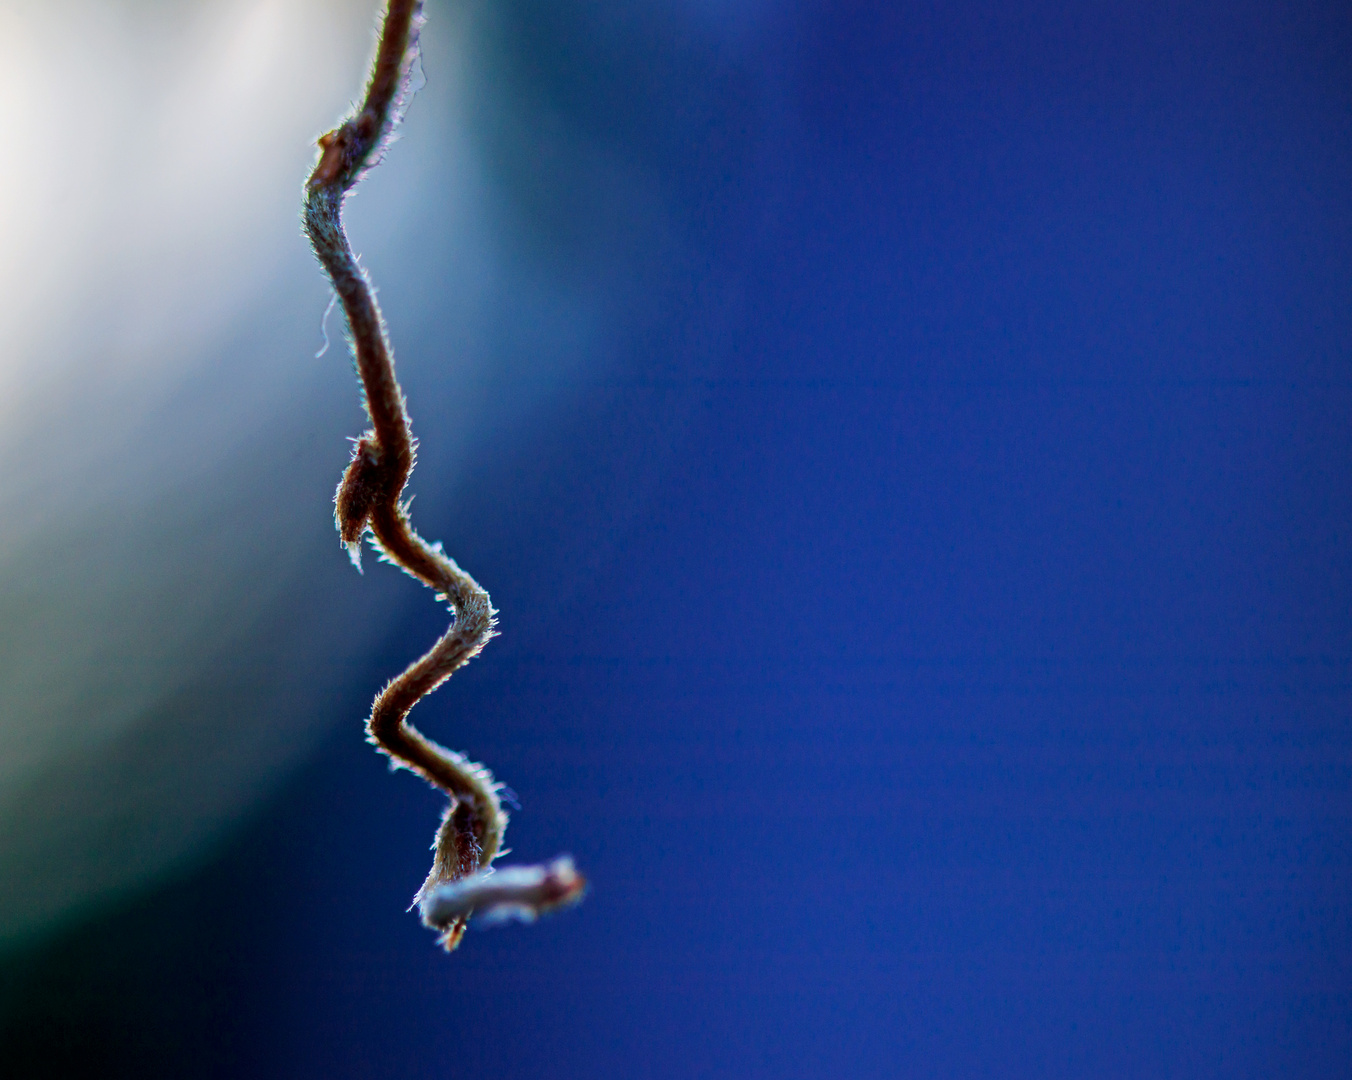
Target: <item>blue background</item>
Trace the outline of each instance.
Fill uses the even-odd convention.
[[[474,136],[517,223],[520,257],[592,294],[609,314],[602,368],[540,385],[564,416],[439,488],[434,464],[440,421],[462,388],[425,361],[438,328],[402,335],[398,290],[382,292],[423,450],[415,520],[492,591],[504,636],[414,716],[422,728],[487,762],[521,797],[508,840],[523,861],[571,850],[595,885],[584,906],[531,928],[474,934],[448,959],[404,907],[423,876],[441,800],[405,774],[391,777],[358,734],[369,695],[443,629],[442,611],[415,587],[366,671],[330,671],[316,654],[305,677],[351,681],[350,722],[203,868],[6,966],[4,1044],[15,1075],[520,1077],[1343,1076],[1352,1057],[1352,483],[1352,18],[1341,4],[766,4],[722,16],[711,7],[514,0],[429,12],[433,20],[470,19],[500,87],[622,163],[663,211],[664,230],[634,237],[611,205],[537,145],[505,140],[486,105]],[[432,206],[424,246],[453,246]]]

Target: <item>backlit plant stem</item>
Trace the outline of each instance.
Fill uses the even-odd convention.
[[[425,923],[441,932],[441,941],[448,950],[457,945],[474,910],[491,919],[495,912],[527,916],[578,900],[586,883],[561,861],[492,879],[491,863],[499,853],[507,820],[491,772],[426,738],[406,721],[410,708],[481,651],[494,632],[495,616],[488,594],[435,544],[426,543],[413,529],[401,497],[414,465],[416,448],[385,325],[370,282],[352,252],[342,221],[342,202],[367,169],[376,165],[407,103],[409,74],[416,60],[422,0],[389,0],[365,98],[354,114],[319,140],[320,158],[305,187],[304,228],[345,312],[371,428],[359,438],[335,496],[335,519],[341,539],[359,569],[361,539],[369,531],[383,557],[436,591],[451,607],[455,618],[444,637],[378,694],[367,724],[368,738],[398,766],[409,768],[451,797],[435,841],[433,866],[417,898]]]

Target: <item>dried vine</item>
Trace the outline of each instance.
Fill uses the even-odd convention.
[[[369,532],[382,556],[436,591],[451,607],[455,618],[444,637],[378,694],[367,724],[368,738],[398,766],[408,768],[448,794],[450,801],[435,839],[433,866],[417,897],[424,923],[438,931],[447,951],[457,946],[471,914],[494,920],[511,917],[525,918],[579,899],[585,883],[565,856],[541,867],[514,868],[495,875],[490,864],[499,853],[507,819],[490,771],[426,738],[406,721],[410,708],[481,651],[494,632],[496,614],[485,591],[435,544],[428,544],[413,529],[401,497],[415,462],[416,443],[394,369],[392,352],[374,291],[352,252],[342,221],[343,199],[380,156],[407,103],[409,74],[416,60],[422,15],[422,0],[389,0],[365,97],[355,113],[319,140],[320,157],[305,187],[304,228],[345,312],[371,427],[356,441],[352,458],[337,489],[335,519],[342,542],[359,568],[361,539]]]

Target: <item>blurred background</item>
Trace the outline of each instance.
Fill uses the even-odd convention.
[[[394,148],[349,203],[349,230],[380,291],[421,448],[413,519],[492,592],[503,636],[414,714],[423,731],[486,762],[518,795],[509,862],[572,852],[595,886],[582,907],[531,927],[473,934],[448,958],[406,909],[425,872],[442,798],[373,754],[360,731],[372,695],[445,629],[431,594],[372,558],[354,574],[333,532],[331,496],[363,417],[338,314],[298,231],[300,191],[314,143],[360,90],[377,14],[373,0],[77,0],[55,7],[0,1],[0,98],[7,124],[0,181],[0,497],[0,1073],[17,1077],[1335,1076],[1352,1057],[1352,15],[1343,4],[834,3],[829,0],[428,0],[421,87]]]

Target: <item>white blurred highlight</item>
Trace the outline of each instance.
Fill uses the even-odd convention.
[[[88,360],[87,352],[43,348],[73,338],[52,320],[100,321],[104,341],[115,346],[101,358],[107,374],[151,376],[177,361],[184,348],[213,336],[243,301],[269,285],[266,276],[290,236],[276,235],[274,215],[255,212],[280,183],[296,188],[292,169],[327,116],[353,92],[366,43],[359,3],[286,0],[159,6],[89,0],[55,6],[11,3],[0,11],[0,106],[10,120],[8,163],[0,175],[0,282],[18,334],[0,360],[5,419],[72,366]],[[260,263],[260,250],[275,257]]]

